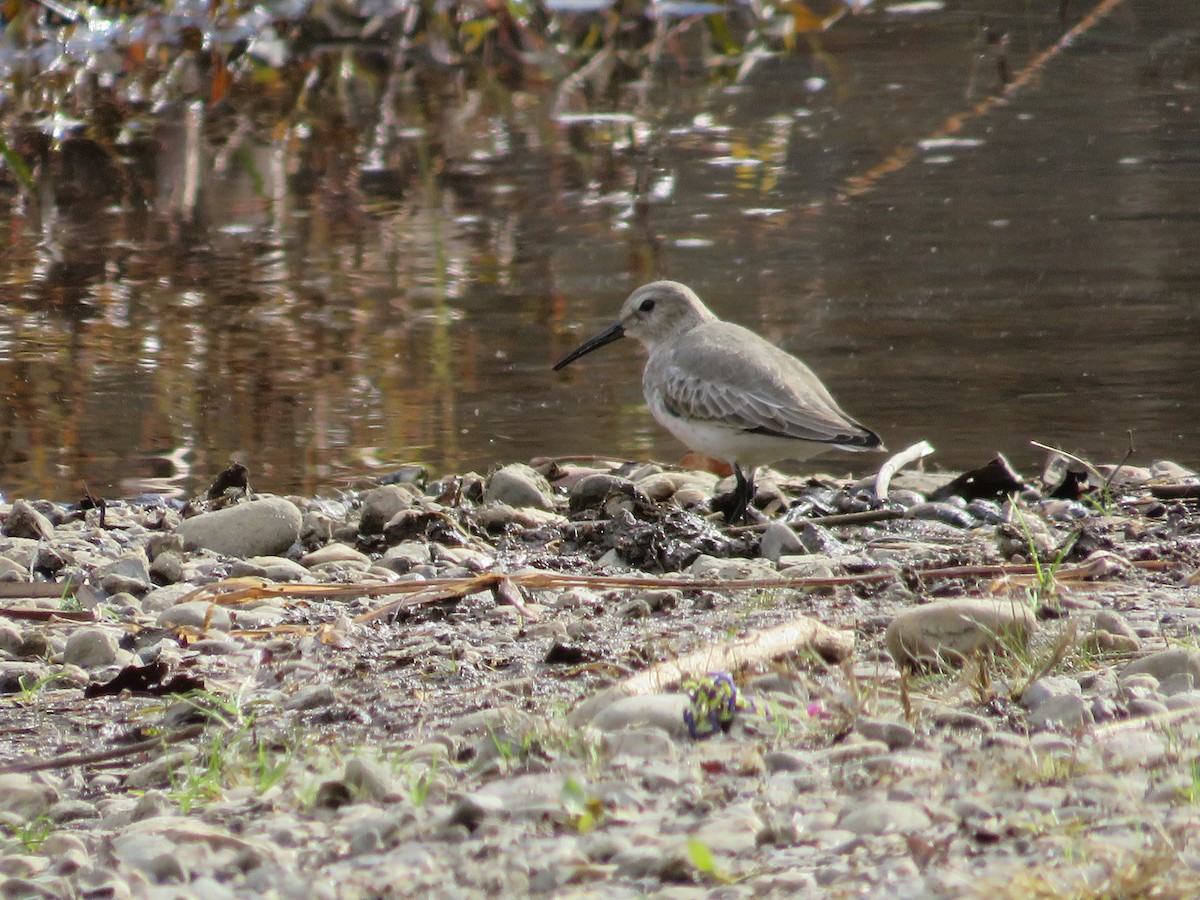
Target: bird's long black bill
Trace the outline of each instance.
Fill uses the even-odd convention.
[[[617,322],[600,334],[585,342],[553,366],[553,371],[558,371],[577,359],[605,345],[625,337],[625,331],[621,323]]]

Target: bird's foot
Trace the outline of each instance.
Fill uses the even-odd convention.
[[[750,524],[765,521],[765,517],[752,504],[756,491],[752,469],[748,476],[739,466],[734,465],[736,484],[732,493],[715,496],[712,502],[713,508],[724,515],[726,521],[729,525],[744,523]]]

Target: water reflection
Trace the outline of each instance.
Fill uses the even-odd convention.
[[[236,457],[250,467],[255,488],[310,493],[357,481],[409,460],[446,472],[550,454],[612,454],[676,459],[683,451],[643,410],[633,347],[596,359],[560,380],[548,366],[613,314],[629,289],[656,276],[687,280],[721,316],[749,325],[809,361],[848,409],[883,433],[891,447],[927,437],[946,466],[977,465],[999,449],[1028,465],[1032,437],[1104,460],[1121,456],[1132,428],[1143,459],[1166,457],[1199,466],[1195,301],[1200,210],[1196,79],[1170,57],[1174,23],[1187,21],[1189,2],[1143,3],[1095,27],[1043,69],[1036,82],[946,135],[946,119],[1004,88],[979,39],[981,14],[1010,36],[1007,65],[1017,71],[1063,35],[1053,8],[1040,18],[1019,3],[891,16],[885,9],[845,20],[805,51],[706,73],[684,43],[670,47],[652,79],[527,83],[515,91],[495,81],[427,83],[374,51],[322,58],[299,88],[306,114],[223,123],[221,107],[194,101],[163,109],[136,165],[119,168],[85,142],[46,159],[55,169],[36,197],[5,204],[4,306],[0,309],[0,486],[8,496],[131,495],[147,489],[194,492]]]

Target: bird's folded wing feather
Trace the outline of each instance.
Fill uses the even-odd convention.
[[[815,375],[801,363],[762,339],[756,339],[751,355],[745,352],[745,346],[732,351],[721,341],[679,345],[670,355],[657,361],[658,380],[667,409],[682,417],[716,422],[746,431],[809,441],[856,446],[875,446],[879,439],[840,410]]]

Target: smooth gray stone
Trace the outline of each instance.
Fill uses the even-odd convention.
[[[372,535],[381,534],[389,521],[399,512],[412,508],[417,502],[417,498],[412,489],[404,485],[395,484],[381,486],[367,491],[362,497],[362,507],[360,515],[359,530],[363,535]]]
[[[298,563],[283,557],[275,556],[258,556],[236,562],[231,566],[230,573],[231,577],[249,576],[267,578],[276,582],[296,582],[307,578],[309,574],[308,570]]]
[[[4,522],[4,532],[7,536],[30,539],[37,541],[47,541],[53,538],[54,532],[54,527],[49,518],[37,510],[25,500],[16,500]]]
[[[1123,681],[1137,674],[1150,674],[1161,682],[1173,675],[1186,672],[1191,675],[1194,683],[1200,682],[1200,652],[1183,648],[1171,648],[1147,655],[1130,663],[1120,674],[1119,678]]]
[[[838,823],[838,827],[858,835],[875,835],[887,833],[910,833],[924,830],[930,827],[932,823],[928,815],[920,806],[911,803],[892,801],[863,801],[863,804],[846,812]]]
[[[292,710],[308,710],[315,709],[330,705],[336,702],[336,695],[332,687],[327,684],[312,684],[302,688],[284,703],[284,708]]]
[[[1030,715],[1030,726],[1035,729],[1054,729],[1071,730],[1092,725],[1094,721],[1089,704],[1081,695],[1062,694],[1049,697],[1039,704]]]
[[[227,632],[231,626],[231,618],[228,611],[205,600],[197,600],[178,604],[162,611],[155,622],[160,627],[189,627],[199,629],[207,628]]]
[[[803,522],[797,532],[805,553],[837,557],[847,554],[849,550],[846,544],[836,538],[828,527],[812,522]]]
[[[671,737],[658,728],[623,730],[605,735],[602,742],[605,750],[614,758],[622,757],[639,761],[671,760],[677,757],[678,751]]]
[[[509,814],[501,797],[481,792],[476,792],[459,798],[454,804],[445,824],[450,826],[457,825],[464,827],[470,832],[474,832],[484,820],[492,818],[502,818]]]
[[[57,789],[43,782],[37,774],[20,773],[0,774],[0,813],[11,814],[21,821],[28,822],[45,815],[54,803],[59,799]]]
[[[689,698],[683,694],[652,694],[621,698],[606,706],[592,717],[591,724],[602,731],[609,732],[646,728],[657,728],[676,738],[684,738],[689,734],[683,715],[690,705]]]
[[[958,666],[969,656],[980,651],[998,652],[1004,649],[1007,641],[1023,647],[1036,627],[1036,621],[1031,608],[1018,602],[985,600],[949,600],[912,608],[899,614],[888,627],[885,637],[887,648],[898,665],[927,664]]]
[[[1121,615],[1111,610],[1102,610],[1097,612],[1093,620],[1093,626],[1096,630],[1127,637],[1137,641],[1139,640],[1137,633]]]
[[[907,748],[915,742],[916,734],[912,728],[900,722],[860,717],[855,721],[855,728],[858,733],[869,740],[883,741],[892,750]]]
[[[1030,684],[1022,694],[1019,703],[1028,710],[1036,709],[1049,699],[1061,696],[1082,696],[1082,690],[1077,680],[1063,676],[1045,676]]]
[[[126,554],[98,568],[94,574],[96,580],[108,595],[125,592],[140,596],[152,588],[148,561],[144,553],[139,550],[134,553]]]
[[[544,477],[529,466],[521,463],[513,463],[499,469],[488,478],[484,492],[484,503],[498,503],[518,508],[531,507],[548,511],[553,511],[555,507],[552,490]]]
[[[118,648],[118,636],[109,629],[96,626],[89,626],[76,629],[68,639],[63,654],[63,661],[87,669],[95,669],[114,664],[117,660]]]
[[[804,552],[804,546],[795,531],[785,523],[777,520],[770,523],[765,530],[761,539],[759,551],[760,556],[777,563],[782,555]]]
[[[302,518],[299,510],[292,502],[280,497],[267,497],[187,519],[178,526],[177,531],[186,548],[204,548],[223,555],[240,558],[280,555],[288,550],[298,539]]]

